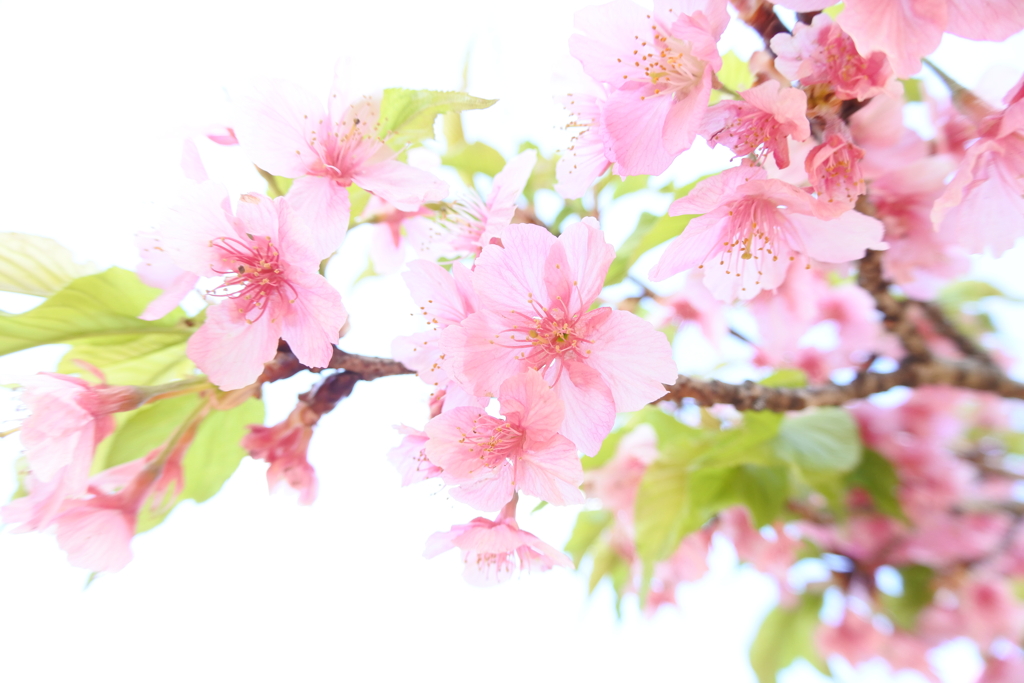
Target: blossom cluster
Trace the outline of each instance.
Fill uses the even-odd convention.
[[[398,427],[402,440],[387,453],[404,486],[428,480],[479,515],[425,538],[427,558],[458,548],[470,584],[499,584],[517,573],[592,563],[592,585],[608,576],[620,599],[635,594],[648,614],[675,601],[677,585],[704,576],[713,547],[726,540],[739,558],[774,578],[782,598],[761,634],[771,643],[813,633],[813,642],[785,642],[825,671],[830,656],[856,665],[877,656],[935,678],[926,654],[954,637],[969,637],[986,660],[985,683],[1020,680],[1024,666],[1024,611],[1012,593],[1024,573],[1024,534],[1014,457],[1022,447],[1010,400],[1024,398],[1024,387],[1008,377],[1012,356],[993,346],[980,299],[1001,294],[992,285],[963,279],[975,254],[1002,255],[1024,234],[1024,76],[998,101],[985,101],[926,60],[945,32],[976,40],[1002,40],[1024,27],[1024,9],[1012,0],[847,0],[840,12],[827,0],[779,0],[798,15],[788,27],[764,0],[656,0],[652,8],[617,0],[579,11],[568,48],[583,70],[564,100],[574,137],[557,159],[526,143],[510,158],[446,124],[445,152],[432,140],[435,119],[493,104],[464,94],[394,89],[353,98],[340,69],[324,100],[288,82],[268,80],[237,100],[230,126],[206,136],[258,170],[268,188],[235,196],[208,175],[195,140],[183,144],[183,195],[154,229],[139,232],[137,276],[115,269],[54,282],[37,310],[0,318],[2,353],[49,343],[71,344],[60,373],[39,373],[22,385],[22,486],[1,514],[20,531],[54,530],[72,565],[115,572],[129,563],[131,537],[158,524],[178,501],[213,496],[244,456],[266,463],[269,489],[290,488],[304,506],[316,501],[320,483],[308,456],[318,423],[362,382],[411,373],[430,388],[420,425]],[[349,324],[342,292],[326,268],[351,229],[371,230],[368,274],[404,279],[420,329],[392,340],[389,359],[348,354],[338,347]],[[520,527],[523,497],[554,506],[586,505],[564,552]],[[607,235],[609,203],[629,192],[670,195],[664,215],[647,214],[617,247]],[[681,170],[694,146],[726,149],[729,167],[682,187],[633,178]],[[263,426],[261,396],[274,382],[305,372],[317,379],[281,423]],[[745,61],[719,48],[730,21],[756,30],[764,47]],[[678,375],[705,346],[721,361],[708,382]],[[903,109],[911,102],[927,105],[928,127],[907,125]],[[923,67],[935,71],[949,95],[931,93],[916,75]],[[790,662],[775,659],[753,664],[763,678]],[[542,191],[560,207],[551,213],[536,196]],[[814,582],[799,577],[808,564],[820,570]]]

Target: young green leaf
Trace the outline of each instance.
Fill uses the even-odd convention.
[[[453,112],[488,108],[498,101],[477,98],[461,92],[448,92],[392,88],[384,90],[381,106],[380,125],[380,135],[392,148],[399,149],[426,139],[434,139],[434,121],[438,115]]]
[[[823,601],[820,595],[804,594],[795,608],[791,609],[776,607],[765,619],[750,649],[750,663],[760,683],[777,683],[777,673],[799,658],[805,659],[825,674],[829,673],[828,667],[814,645],[814,635],[819,622],[818,615]]]
[[[50,238],[18,233],[0,233],[0,291],[47,297],[55,294],[75,279],[95,273],[99,270],[92,264],[80,264],[75,261],[71,251]]]
[[[826,407],[787,417],[781,424],[775,446],[777,456],[810,476],[822,473],[844,473],[853,470],[860,461],[862,448],[857,425],[848,412],[842,408]]]

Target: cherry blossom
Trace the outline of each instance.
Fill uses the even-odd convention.
[[[542,572],[557,566],[573,569],[572,561],[565,555],[532,534],[521,530],[515,520],[516,497],[498,515],[494,522],[479,516],[467,524],[455,525],[449,531],[433,533],[427,541],[424,557],[431,558],[453,548],[461,550],[465,564],[464,577],[470,584],[481,586],[492,585],[508,580],[516,570]]]
[[[557,505],[580,503],[585,498],[579,488],[583,478],[583,471],[573,443],[557,432],[563,422],[564,410],[556,395],[537,371],[529,370],[510,378],[501,385],[498,397],[504,419],[494,418],[478,408],[460,407],[449,410],[431,420],[424,429],[430,440],[426,444],[426,457],[441,470],[440,476],[445,483],[456,487],[450,490],[454,498],[483,510],[497,510],[510,500],[516,489]]]
[[[837,132],[831,132],[823,143],[812,149],[805,159],[805,168],[810,183],[817,193],[820,200],[820,214],[827,218],[840,216],[854,207],[858,197],[864,194],[866,188],[860,163],[865,153],[845,136]]]
[[[200,276],[225,278],[207,294],[218,303],[209,307],[204,325],[188,339],[188,356],[223,390],[237,389],[255,382],[265,363],[274,357],[280,337],[285,339],[299,360],[310,367],[326,367],[347,315],[337,291],[318,273],[319,264],[335,247],[312,241],[308,228],[293,214],[285,198],[273,200],[258,194],[243,194],[232,216],[225,189],[209,182],[191,187],[166,222],[155,232],[161,248],[177,266]]]
[[[807,96],[802,90],[795,88],[780,88],[778,81],[769,81],[740,93],[741,100],[719,102],[708,109],[701,123],[700,134],[707,139],[712,147],[722,143],[740,157],[752,154],[760,148],[759,156],[772,154],[779,169],[789,166],[789,156],[788,137],[798,141],[806,140],[810,135],[810,126],[806,115],[807,105]]]
[[[972,40],[1004,40],[1024,27],[1024,7],[1013,0],[918,0],[912,3],[901,0],[847,0],[837,19],[839,26],[851,36],[860,55],[870,55],[877,50],[887,55],[897,76],[904,78],[914,74],[921,69],[921,58],[931,53],[938,47],[944,31]],[[780,0],[778,4],[801,12],[820,10],[835,4],[832,0]]]
[[[763,289],[774,290],[784,281],[790,263],[803,256],[830,263],[839,263],[863,257],[866,249],[883,249],[881,222],[852,211],[830,221],[815,217],[822,212],[815,200],[797,188],[781,181],[769,179],[763,169],[744,165],[703,180],[686,196],[673,202],[669,215],[704,214],[691,220],[681,236],[674,239],[651,273],[651,278],[656,281],[696,266],[704,271],[704,282],[719,300],[750,299]]]
[[[388,459],[396,468],[401,476],[401,485],[405,486],[439,476],[442,470],[430,461],[426,456],[427,433],[401,425],[396,427],[399,432],[405,435],[400,445],[390,450],[387,455]]]
[[[596,453],[604,436],[610,431],[616,411],[636,410],[664,394],[663,384],[672,382],[677,375],[667,339],[647,322],[626,311],[590,307],[599,294],[615,251],[605,241],[596,220],[588,219],[567,227],[558,238],[539,226],[526,224],[508,226],[502,239],[503,246],[487,245],[476,262],[473,280],[481,308],[457,325],[448,326],[442,333],[443,369],[471,394],[494,396],[505,379],[528,369],[539,369],[565,405],[565,421],[560,431],[588,455]],[[645,348],[644,356],[634,354],[636,348]]]
[[[722,66],[716,44],[728,22],[725,0],[696,0],[689,2],[658,0],[652,13],[628,0],[616,1],[578,11],[575,26],[581,32],[570,37],[570,51],[592,78],[612,89],[603,108],[603,129],[608,135],[610,158],[621,175],[658,174],[665,170],[674,158],[692,145],[711,92],[713,74]]]
[[[313,427],[321,416],[304,403],[300,402],[284,421],[272,427],[252,425],[249,433],[243,438],[242,445],[254,459],[268,462],[267,478],[269,490],[273,491],[285,482],[299,494],[298,501],[300,505],[310,505],[316,500],[318,489],[318,481],[314,470],[307,459],[307,450],[313,434]]]
[[[572,118],[566,127],[573,133],[570,143],[557,162],[556,169],[557,182],[553,188],[564,198],[573,199],[582,197],[591,186],[611,165],[606,150],[610,143],[603,121],[603,110],[607,96],[607,87],[590,81],[585,75],[580,73],[578,90],[560,99]]]
[[[416,211],[423,203],[444,199],[448,187],[428,172],[397,161],[394,153],[380,138],[380,101],[372,96],[351,100],[340,74],[336,74],[326,109],[319,99],[298,86],[285,81],[268,81],[239,103],[236,130],[241,148],[257,166],[275,175],[295,179],[288,193],[289,200],[312,231],[314,250],[329,254],[338,246],[348,227],[350,206],[348,187],[353,184],[378,196],[401,211]]]
[[[816,635],[817,646],[825,653],[841,655],[854,665],[866,661],[879,654],[885,643],[884,635],[873,626],[870,620],[851,610],[847,610],[841,623],[837,626],[820,625]]]
[[[984,122],[986,129],[981,138],[968,148],[953,178],[933,207],[932,219],[937,229],[953,231],[962,246],[973,254],[990,250],[996,257],[1009,249],[1024,232],[1024,91],[1024,77],[1005,97],[1006,111]]]
[[[838,98],[864,101],[884,92],[899,97],[901,90],[886,56],[881,52],[872,52],[865,57],[858,53],[851,38],[825,13],[815,15],[810,24],[796,23],[791,34],[781,33],[771,39],[771,48],[777,55],[774,66],[789,79],[799,81],[802,86],[829,85]]]
[[[464,255],[478,255],[483,246],[500,240],[504,228],[511,224],[516,208],[516,201],[523,192],[537,159],[537,150],[529,149],[509,160],[503,169],[494,176],[493,183],[486,199],[469,195],[454,202],[448,215],[438,218],[438,228],[424,238],[418,248],[421,253],[443,256]]]

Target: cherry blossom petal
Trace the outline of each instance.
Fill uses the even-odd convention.
[[[305,176],[294,181],[287,195],[288,201],[299,214],[305,225],[311,241],[313,250],[321,260],[327,258],[340,246],[348,227],[350,216],[350,200],[347,188],[329,177]]]
[[[948,25],[946,30],[950,33],[970,40],[1003,41],[1024,28],[1024,5],[1017,0],[948,0]]]
[[[516,484],[519,490],[555,505],[565,505],[583,503],[584,495],[579,487],[583,480],[583,469],[575,445],[562,435],[554,435],[549,442],[537,445],[535,450],[525,452],[517,465]]]
[[[664,385],[674,383],[679,376],[667,338],[647,321],[626,311],[614,310],[599,327],[590,332],[592,354],[587,357],[587,365],[597,371],[611,391],[617,411],[635,411],[663,396],[666,390]],[[645,351],[641,354],[637,353],[638,348]]]
[[[252,384],[261,374],[264,364],[275,356],[280,336],[280,324],[272,322],[276,311],[266,311],[256,322],[248,323],[246,316],[233,301],[229,300],[210,307],[204,324],[190,337],[187,346],[188,357],[224,391],[241,388]]]
[[[675,158],[664,146],[663,135],[669,115],[674,105],[674,99],[666,94],[654,96],[652,87],[624,88],[611,94],[605,108],[605,125],[610,141],[610,155],[616,164],[616,171],[621,175],[659,174],[665,171]],[[675,105],[684,107],[672,121],[678,123],[691,112],[685,105]],[[685,134],[673,137],[685,138],[689,133],[688,129]],[[694,124],[694,133],[699,122],[699,117]]]
[[[553,387],[565,406],[565,418],[560,432],[574,442],[578,449],[587,455],[595,455],[604,439],[612,429],[616,412],[614,398],[610,389],[599,372],[579,362],[568,362],[563,365],[548,370],[548,381],[552,381],[552,375],[558,375]]]
[[[817,260],[829,263],[841,263],[862,258],[867,249],[881,250],[887,248],[883,241],[884,227],[880,221],[855,211],[851,211],[834,220],[825,221],[812,216],[791,213],[788,218],[798,234],[801,247],[799,251]]]
[[[305,175],[322,161],[320,156],[309,142],[311,135],[315,135],[326,113],[319,99],[301,87],[283,80],[272,80],[257,87],[256,91],[241,99],[238,106],[235,129],[240,145],[250,159],[260,168],[274,175],[295,178]]]
[[[300,362],[307,366],[320,368],[328,366],[333,353],[333,345],[338,341],[341,329],[347,319],[347,313],[343,305],[340,294],[326,279],[316,273],[297,271],[288,273],[288,281],[295,291],[294,298],[286,308],[280,320],[280,334]]]
[[[399,210],[408,211],[417,211],[424,203],[443,200],[448,192],[448,185],[430,173],[393,160],[389,160],[376,163],[367,163],[354,170],[352,176],[354,183],[360,187],[382,198]]]

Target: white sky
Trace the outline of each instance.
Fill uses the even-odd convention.
[[[455,552],[428,562],[420,556],[427,535],[476,516],[430,483],[403,490],[383,454],[398,441],[391,424],[424,424],[426,387],[413,378],[393,378],[362,385],[319,428],[310,456],[322,483],[318,503],[305,509],[286,496],[267,496],[263,465],[247,460],[219,496],[201,506],[186,502],[159,528],[134,540],[135,559],[126,569],[83,588],[88,573],[69,567],[49,534],[0,535],[0,681],[356,680],[553,680],[558,678],[749,683],[745,648],[775,597],[769,581],[748,570],[736,570],[728,550],[717,553],[711,577],[680,591],[680,608],[646,621],[628,604],[622,622],[616,622],[609,589],[587,598],[584,576],[558,570],[482,591],[464,584]],[[323,2],[28,3],[0,0],[0,51],[4,105],[0,110],[0,193],[6,230],[54,236],[87,260],[106,265],[134,266],[133,233],[154,226],[178,194],[181,137],[207,126],[230,122],[229,93],[262,76],[286,77],[325,94],[336,59],[349,55],[361,87],[458,88],[464,55],[471,45],[470,93],[501,100],[491,110],[466,115],[466,129],[509,155],[521,139],[533,138],[548,152],[562,144],[562,114],[550,97],[566,90],[550,77],[566,57],[573,14],[584,2]],[[410,330],[405,308],[411,305],[399,277],[365,280],[345,294],[354,331],[342,344],[349,351],[388,355],[390,338]],[[1019,35],[1010,45],[980,47],[953,40],[937,61],[953,75],[972,83],[992,58],[1021,64],[1024,44]],[[236,151],[199,143],[210,173],[238,193],[265,187]],[[576,511],[547,508],[520,523],[555,545],[565,542]],[[353,232],[331,274],[342,287],[364,268],[368,232]],[[61,351],[42,348],[0,360],[0,374],[51,369]],[[283,418],[308,381],[296,378],[268,394],[270,422]],[[13,489],[12,465],[19,447],[13,437],[0,442],[0,495]],[[950,652],[948,683],[968,682],[977,664],[969,654]],[[692,178],[707,171],[705,154],[693,153],[678,162],[675,173]],[[870,667],[846,681],[915,680],[887,677],[884,667]],[[751,51],[750,36],[733,29],[727,38],[742,54]],[[804,669],[786,675],[786,683],[818,680]]]

